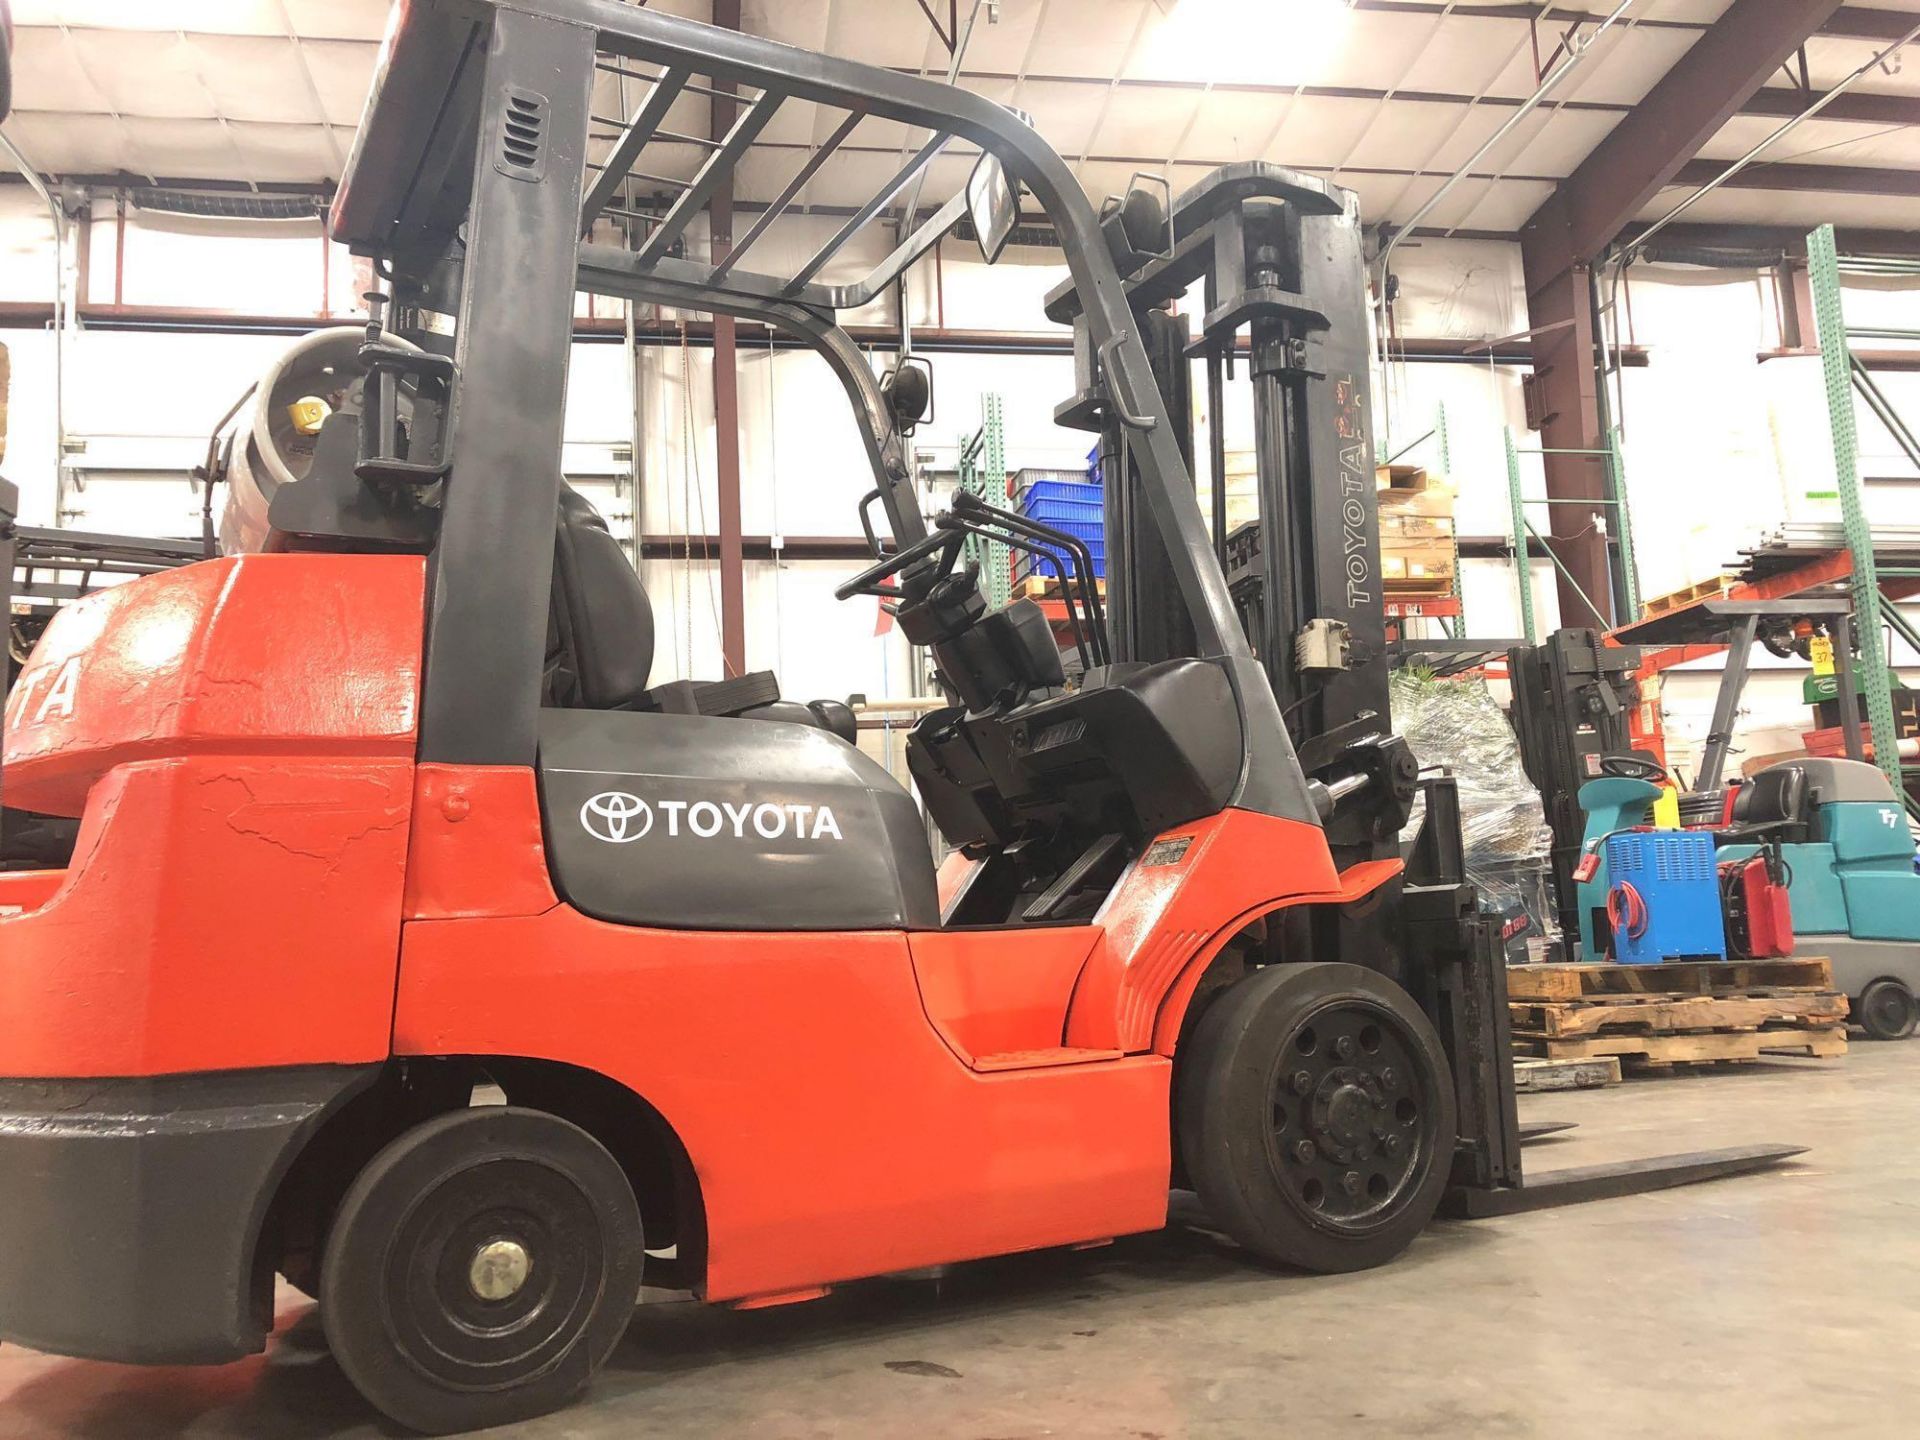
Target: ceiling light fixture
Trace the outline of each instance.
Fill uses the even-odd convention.
[[[1231,84],[1300,85],[1324,80],[1351,35],[1353,0],[1179,0],[1149,38],[1142,57],[1150,78]]]

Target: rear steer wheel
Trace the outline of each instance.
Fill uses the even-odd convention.
[[[1262,1259],[1326,1274],[1371,1268],[1398,1256],[1432,1217],[1447,1182],[1456,1135],[1455,1100],[1444,1052],[1432,1025],[1402,988],[1373,971],[1349,963],[1271,965],[1234,984],[1215,1000],[1194,1029],[1177,1097],[1177,1127],[1186,1167],[1205,1209],[1233,1240]]]
[[[374,1406],[401,1425],[437,1434],[496,1426],[556,1410],[582,1391],[626,1330],[637,1301],[644,1252],[639,1211],[627,1176],[597,1140],[568,1122],[535,1110],[488,1106],[455,1112],[418,1125],[388,1144],[353,1182],[336,1214],[320,1269],[321,1317],[332,1353],[351,1381]]]
[[[1912,991],[1902,981],[1886,978],[1874,981],[1863,991],[1855,1017],[1868,1037],[1877,1040],[1900,1040],[1912,1034],[1920,1017],[1920,1008]]]

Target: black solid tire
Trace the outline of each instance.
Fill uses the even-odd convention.
[[[1911,1036],[1920,1020],[1920,1009],[1912,992],[1903,982],[1888,977],[1871,982],[1862,993],[1855,1017],[1868,1037],[1877,1040],[1898,1040]]]
[[[1232,1239],[1261,1259],[1321,1273],[1339,1273],[1375,1267],[1397,1256],[1431,1219],[1447,1182],[1457,1130],[1451,1074],[1438,1035],[1406,991],[1377,973],[1349,963],[1269,965],[1229,987],[1209,1006],[1177,1060],[1176,1126],[1187,1171],[1208,1214]],[[1296,1129],[1283,1143],[1273,1126],[1278,1085],[1290,1050],[1317,1017],[1370,1016],[1368,1023],[1390,1034],[1410,1073],[1394,1076],[1395,1094],[1411,1108],[1403,1143],[1412,1146],[1405,1160],[1378,1163],[1402,1167],[1376,1213],[1347,1221],[1318,1214],[1289,1183],[1284,1145],[1298,1145],[1310,1132]],[[1344,1088],[1330,1068],[1313,1094]],[[1368,1136],[1357,1142],[1367,1151],[1385,1143]],[[1328,1150],[1316,1148],[1315,1163],[1328,1163]]]
[[[621,1338],[637,1304],[644,1250],[639,1210],[627,1176],[600,1143],[580,1128],[542,1111],[486,1105],[444,1115],[409,1129],[379,1152],[350,1186],[334,1219],[320,1269],[321,1319],[333,1356],[362,1395],[385,1415],[411,1429],[436,1434],[485,1428],[548,1413],[579,1395]],[[515,1295],[488,1301],[459,1282],[475,1237],[509,1237],[531,1261]]]

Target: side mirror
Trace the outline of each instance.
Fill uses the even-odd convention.
[[[968,180],[967,195],[969,217],[984,260],[990,265],[996,262],[1011,238],[1019,218],[1019,188],[1007,175],[1000,157],[990,152],[983,152]]]

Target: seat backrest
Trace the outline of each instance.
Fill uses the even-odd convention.
[[[1803,824],[1807,818],[1808,774],[1801,766],[1789,763],[1770,766],[1748,779],[1737,791],[1732,816],[1735,825],[1760,824]]]
[[[557,654],[558,680],[550,674],[550,702],[574,708],[613,709],[629,706],[640,700],[648,688],[655,645],[654,618],[651,604],[640,578],[603,519],[585,497],[564,483],[561,488],[553,581],[549,649]]]

